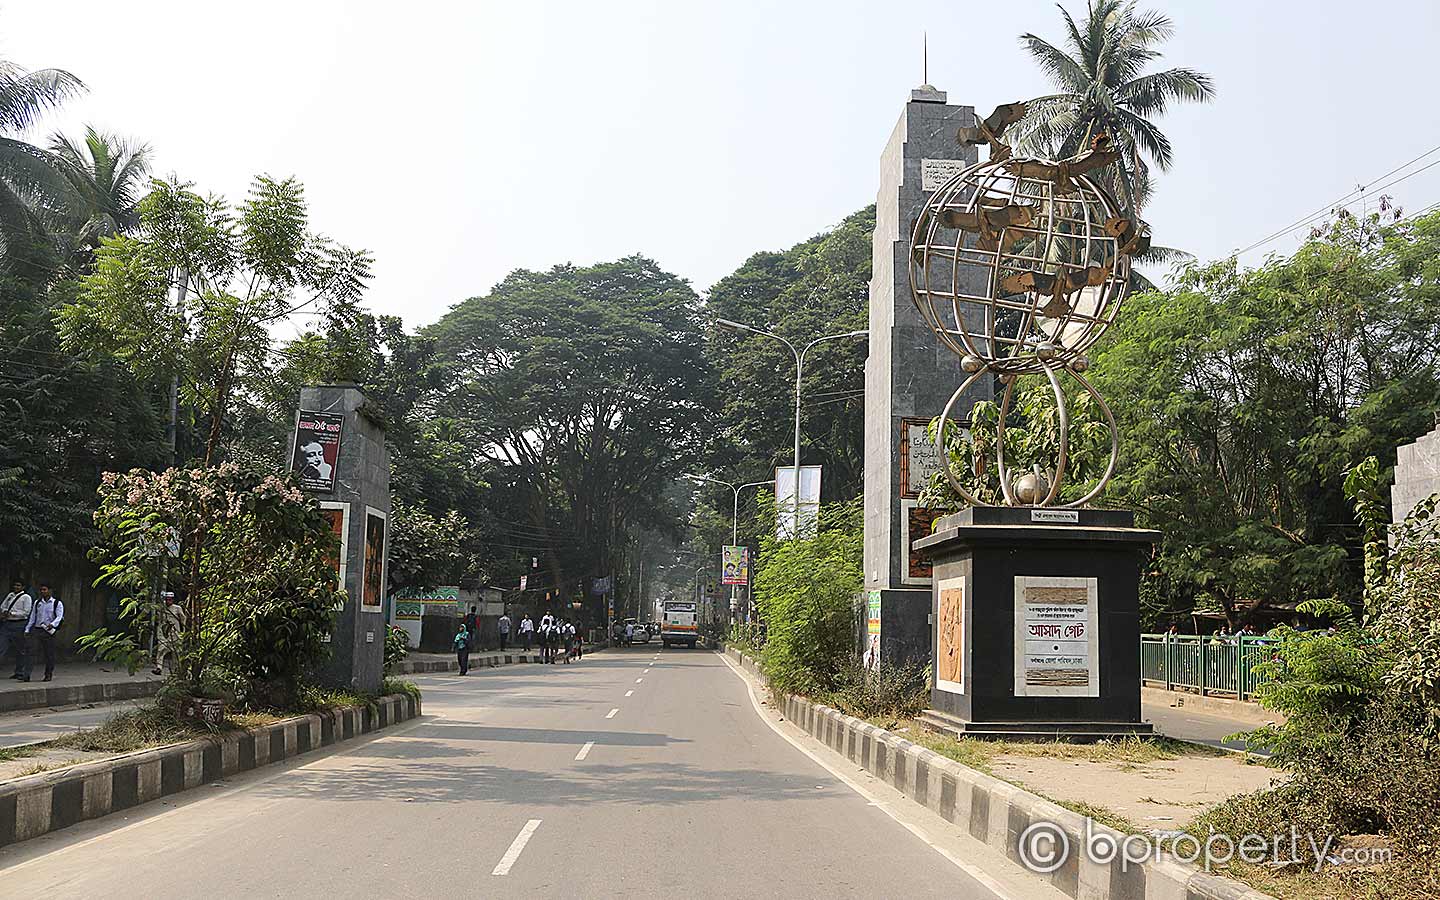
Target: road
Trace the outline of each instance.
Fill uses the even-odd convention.
[[[518,665],[475,673],[416,677],[425,692],[424,716],[373,737],[234,778],[0,851],[0,883],[6,896],[191,898],[270,897],[576,897],[1051,897],[1060,896],[814,742],[802,751],[773,711],[759,709],[745,680],[717,653],[639,646],[598,653],[570,666]]]

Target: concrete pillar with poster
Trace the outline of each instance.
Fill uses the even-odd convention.
[[[869,353],[866,363],[864,422],[864,589],[859,644],[868,662],[927,662],[931,653],[930,562],[913,547],[916,540],[928,535],[935,514],[919,506],[918,497],[940,462],[926,431],[930,421],[938,416],[962,375],[959,358],[938,344],[912,298],[909,281],[910,237],[915,221],[929,196],[955,173],[978,161],[977,149],[957,142],[959,128],[976,124],[973,107],[948,104],[946,93],[927,84],[913,90],[882,154],[873,240],[869,306]],[[980,381],[967,394],[956,410],[958,420],[966,420],[971,403],[993,396],[989,381]]]
[[[369,414],[363,393],[354,385],[303,386],[291,449],[292,468],[297,473],[301,488],[315,497],[339,539],[337,578],[347,595],[331,639],[331,659],[320,674],[324,680],[363,691],[377,691],[383,679],[388,532],[391,505],[389,485],[389,456],[384,428],[379,418]]]

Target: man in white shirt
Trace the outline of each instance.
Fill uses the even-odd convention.
[[[502,611],[502,615],[499,619],[497,623],[501,651],[506,651],[512,624],[510,617]]]
[[[524,651],[529,652],[532,648],[533,633],[535,628],[534,623],[528,613],[522,619],[519,627],[521,639]]]
[[[17,579],[12,583],[11,591],[0,603],[0,660],[13,646],[15,655],[15,669],[11,679],[26,679],[29,667],[29,641],[25,633],[33,602],[32,598],[25,590],[22,582]]]
[[[34,602],[25,630],[25,634],[34,634],[45,662],[45,670],[44,681],[52,681],[56,658],[56,644],[55,635],[64,617],[64,606],[60,599],[52,594],[49,585],[42,583],[39,588],[39,598]],[[21,680],[26,681],[31,680],[28,664],[25,675]]]

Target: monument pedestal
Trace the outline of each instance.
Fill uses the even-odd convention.
[[[1135,528],[1129,511],[980,507],[944,517],[933,534],[916,542],[935,562],[931,612],[934,624],[932,708],[921,719],[928,727],[957,736],[1081,741],[1152,733],[1152,725],[1141,721],[1138,592],[1140,567],[1145,551],[1161,537],[1159,532]]]

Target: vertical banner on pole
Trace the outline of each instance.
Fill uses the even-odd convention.
[[[782,540],[797,536],[804,538],[814,537],[817,532],[820,504],[821,466],[802,466],[799,473],[798,486],[795,467],[777,467],[775,471],[777,519],[777,537]]]
[[[748,585],[748,547],[742,546],[723,546],[722,551],[722,585]]]

